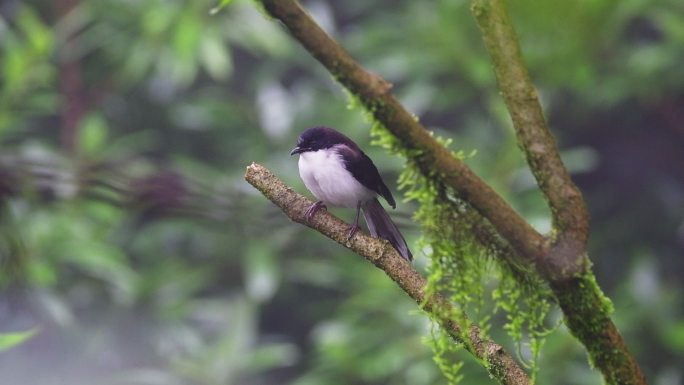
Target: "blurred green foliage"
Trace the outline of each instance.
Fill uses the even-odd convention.
[[[20,344],[34,336],[38,331],[38,329],[32,329],[27,331],[22,332],[8,333],[4,333],[0,334],[0,351],[4,351]]]
[[[287,155],[301,129],[323,123],[344,131],[368,151],[392,187],[404,161],[370,145],[369,125],[358,111],[345,108],[347,98],[330,76],[279,27],[246,0],[224,1],[10,0],[0,3],[0,227],[0,334],[39,329],[40,333],[0,354],[1,384],[284,384],[444,384],[425,339],[431,326],[397,287],[369,264],[310,231],[292,223],[242,181],[243,168],[254,160],[264,164],[303,193],[294,160]],[[546,3],[525,0],[509,3],[525,56],[565,159],[587,199],[593,217],[590,250],[599,282],[615,302],[615,319],[653,385],[681,384],[684,326],[682,290],[684,235],[684,76],[684,7],[677,0],[606,0]],[[425,124],[466,153],[478,152],[466,161],[542,232],[549,228],[548,212],[519,151],[467,1],[318,1],[304,2],[315,18],[363,64],[392,82],[397,95]],[[548,336],[539,360],[538,383],[599,384],[600,376],[588,367],[583,349],[562,327]],[[459,373],[470,383],[492,383],[482,368],[463,353],[452,353],[465,362]],[[412,243],[421,235],[409,215],[417,208],[405,202],[394,215]],[[503,329],[505,314],[491,319],[493,338],[516,350]],[[417,249],[416,267],[425,268],[424,254]],[[553,309],[547,326],[553,327],[561,316]],[[527,360],[531,351],[523,342],[520,354]],[[348,220],[352,214],[340,209],[337,213]]]

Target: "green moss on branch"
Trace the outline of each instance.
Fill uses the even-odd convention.
[[[554,290],[557,294],[559,304],[563,311],[566,323],[571,333],[583,343],[587,349],[591,364],[603,373],[606,383],[618,385],[643,385],[647,383],[635,359],[627,350],[621,335],[611,320],[610,315],[613,309],[611,301],[603,294],[593,274],[588,273],[567,281],[554,284]]]

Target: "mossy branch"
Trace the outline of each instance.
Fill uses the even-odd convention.
[[[544,116],[537,93],[524,64],[515,32],[502,0],[473,0],[472,9],[481,31],[483,39],[494,64],[494,71],[505,102],[510,114],[519,144],[543,194],[549,204],[555,233],[551,251],[544,260],[548,274],[568,277],[584,272],[583,255],[586,250],[589,216],[581,193],[572,180],[560,157],[556,144]]]
[[[483,39],[494,65],[494,71],[503,97],[510,114],[519,144],[549,206],[552,215],[554,232],[550,248],[538,268],[548,279],[564,314],[566,323],[573,334],[586,346],[593,364],[602,372],[608,384],[646,384],[645,378],[634,358],[629,352],[622,337],[609,316],[611,311],[608,299],[604,297],[589,267],[590,263],[586,253],[589,223],[589,215],[582,194],[572,180],[560,157],[555,141],[546,122],[536,90],[530,78],[523,60],[517,37],[503,0],[473,0],[472,9],[481,31]]]
[[[434,138],[416,118],[401,105],[391,92],[391,85],[378,76],[364,69],[342,47],[323,31],[295,0],[259,0],[266,12],[281,22],[300,43],[388,130],[393,134],[424,175],[450,188],[487,220],[513,249],[521,265],[532,265],[548,281],[563,312],[569,329],[585,346],[593,363],[611,384],[646,384],[644,376],[609,316],[607,301],[595,281],[585,250],[588,227],[588,217],[583,199],[563,166],[554,141],[545,122],[536,94],[522,62],[514,32],[501,0],[475,0],[473,8],[489,48],[502,51],[493,55],[498,78],[515,125],[520,144],[551,208],[556,232],[549,239],[537,232],[500,196],[465,164]],[[506,69],[509,60],[513,61],[512,68]]]
[[[427,283],[425,278],[408,262],[402,258],[388,242],[370,236],[360,231],[348,242],[347,237],[349,225],[326,211],[320,210],[309,223],[305,218],[305,212],[314,203],[287,186],[269,170],[258,164],[254,163],[247,167],[245,179],[284,212],[290,219],[313,229],[353,251],[366,259],[382,270],[426,312],[458,343],[462,343],[466,350],[482,362],[490,374],[502,384],[511,385],[529,385],[530,381],[527,375],[516,362],[501,346],[490,340],[482,338],[479,327],[471,323],[467,327],[468,332],[464,333],[464,326],[458,323],[464,317],[452,317],[448,316],[456,313],[452,304],[438,293],[430,295],[426,292]]]

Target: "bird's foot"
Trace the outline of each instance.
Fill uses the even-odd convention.
[[[315,213],[321,208],[328,210],[327,209],[326,205],[321,201],[317,201],[317,202],[310,206],[305,213],[305,218],[307,222],[311,222]]]
[[[347,237],[347,241],[350,241],[357,231],[359,227],[358,224],[353,224],[355,225],[350,226],[349,231]]]

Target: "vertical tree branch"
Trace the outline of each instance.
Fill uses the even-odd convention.
[[[483,339],[477,325],[470,324],[469,333],[464,333],[463,328],[452,315],[455,314],[453,306],[448,300],[438,294],[433,294],[428,297],[426,291],[427,283],[424,277],[407,261],[403,259],[389,243],[383,240],[371,237],[360,231],[348,242],[347,237],[349,225],[327,212],[322,210],[308,223],[305,218],[305,212],[313,203],[287,186],[267,169],[260,165],[252,163],[246,170],[245,179],[281,209],[291,220],[310,227],[362,256],[382,270],[412,298],[458,342],[463,344],[470,353],[483,362],[490,374],[502,384],[511,385],[529,385],[530,381],[526,374],[509,354],[499,345],[490,340]]]
[[[588,212],[580,191],[573,182],[561,159],[554,139],[549,129],[542,110],[535,87],[532,83],[523,61],[515,32],[502,0],[473,0],[472,9],[482,33],[483,39],[494,64],[494,71],[512,120],[520,146],[543,194],[550,206],[556,236],[553,247],[557,250],[552,251],[547,258],[550,274],[556,274],[562,270],[564,278],[582,272],[588,232]]]
[[[495,74],[514,126],[519,145],[551,210],[555,235],[551,248],[543,261],[542,270],[549,280],[571,332],[586,346],[592,361],[602,372],[607,382],[611,384],[646,384],[645,378],[634,358],[629,352],[622,337],[610,318],[610,306],[597,284],[589,268],[586,253],[589,216],[581,193],[570,177],[560,157],[556,144],[545,119],[536,91],[524,64],[515,31],[502,0],[473,0],[472,9],[493,62]]]
[[[84,99],[83,84],[81,73],[81,65],[79,60],[76,56],[78,41],[77,31],[68,31],[68,35],[64,36],[63,49],[59,56],[60,90],[62,94],[61,127],[60,139],[63,150],[67,153],[73,153],[76,149],[79,124],[86,112],[86,104]],[[58,0],[55,7],[58,18],[65,18],[78,4],[78,0]]]

